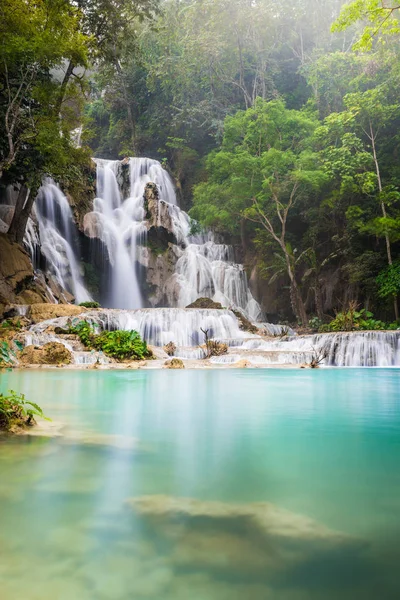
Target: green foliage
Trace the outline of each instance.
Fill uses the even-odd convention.
[[[308,323],[310,328],[317,331],[322,327],[322,323],[320,319],[316,316],[310,318]]]
[[[379,287],[378,291],[378,295],[382,298],[396,297],[400,292],[400,262],[399,260],[380,272],[376,279],[376,281]]]
[[[14,391],[10,390],[7,395],[0,393],[0,430],[9,430],[15,425],[20,427],[33,425],[35,422],[34,418],[38,417],[49,420],[44,414],[41,408],[36,403],[26,400],[24,394],[18,394]]]
[[[332,31],[342,31],[359,22],[366,23],[357,42],[353,46],[353,50],[364,51],[372,50],[374,38],[378,35],[383,36],[387,35],[392,36],[400,34],[400,23],[397,14],[400,7],[397,0],[388,0],[384,2],[380,0],[354,0],[343,6],[338,18],[332,27]]]
[[[68,333],[75,334],[79,336],[81,342],[87,347],[91,348],[93,338],[95,334],[93,329],[90,323],[84,320],[77,323],[69,328]]]
[[[108,356],[121,360],[130,359],[139,360],[153,356],[147,346],[146,342],[142,340],[139,333],[135,331],[123,331],[119,330],[113,331],[104,331],[100,334],[96,334],[89,322],[83,320],[74,325],[69,328],[68,332],[78,335],[81,341],[87,348],[101,351]]]
[[[21,329],[22,325],[19,319],[14,320],[8,319],[7,319],[2,322],[1,327],[3,329],[13,330],[14,329]]]
[[[99,308],[100,306],[101,305],[97,302],[93,301],[85,301],[87,302],[82,302],[78,305],[80,306],[88,308]]]
[[[147,347],[146,342],[142,340],[138,332],[134,331],[120,331],[105,331],[93,338],[92,343],[92,347],[103,352],[108,356],[121,360],[129,359],[140,360],[145,358],[149,358],[151,354]]]
[[[389,325],[382,321],[374,319],[373,313],[365,309],[357,310],[350,307],[347,311],[340,312],[336,316],[327,326],[320,327],[319,331],[322,332],[330,331],[335,332],[365,330],[385,330],[391,328],[397,328],[397,324],[393,324]]]
[[[11,365],[14,361],[15,357],[15,354],[7,341],[0,341],[0,367],[3,366]]]

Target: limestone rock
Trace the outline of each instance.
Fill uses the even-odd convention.
[[[28,255],[22,247],[18,244],[10,242],[6,235],[0,233],[0,304],[7,305],[13,303],[20,304],[24,304],[28,303],[23,294],[28,290],[35,292],[35,299],[39,298],[42,302],[46,300],[35,286],[33,269]]]
[[[52,319],[59,317],[70,317],[79,315],[89,311],[89,309],[80,306],[69,304],[33,304],[31,308],[31,320],[35,323]]]
[[[183,369],[185,368],[184,364],[182,360],[177,358],[172,358],[174,359],[165,362],[164,364],[166,368],[171,369]]]
[[[25,347],[19,354],[19,360],[23,365],[32,364],[70,364],[72,361],[72,354],[63,344],[56,342],[50,342],[42,346],[33,346],[33,345]]]
[[[163,348],[147,344],[148,351],[149,350],[152,354],[155,360],[164,360],[168,359],[168,353],[166,353],[165,348],[163,350]]]
[[[102,239],[103,224],[102,215],[97,212],[90,212],[85,214],[83,220],[83,230],[85,235],[91,239],[95,238]]]

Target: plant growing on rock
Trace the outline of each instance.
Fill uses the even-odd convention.
[[[201,330],[205,337],[206,358],[210,358],[213,356],[220,356],[228,352],[228,345],[224,343],[214,340],[209,337],[209,330],[205,330],[201,328]]]
[[[7,395],[0,393],[0,430],[9,431],[16,427],[23,428],[23,427],[32,426],[35,424],[35,417],[39,417],[50,421],[44,414],[41,408],[36,403],[26,400],[24,394],[18,394],[14,391],[10,390]]]
[[[118,360],[124,360],[128,359],[139,360],[152,357],[152,353],[148,348],[146,343],[137,331],[124,331],[120,330],[112,331],[104,331],[99,334],[95,333],[90,323],[83,320],[72,326],[68,330],[69,333],[76,334],[85,347],[98,350],[109,356]]]
[[[93,336],[92,347],[103,352],[107,355],[117,359],[122,360],[131,358],[137,360],[148,358],[152,356],[151,352],[147,347],[146,343],[137,331],[105,331],[100,334]]]

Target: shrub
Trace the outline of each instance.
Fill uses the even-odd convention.
[[[314,330],[319,330],[322,325],[322,321],[316,316],[309,318],[309,327]]]
[[[17,394],[14,390],[9,390],[8,395],[0,394],[0,430],[2,429],[8,431],[14,426],[24,427],[25,426],[31,426],[35,424],[35,415],[46,420],[50,420],[43,413],[42,409],[35,403],[26,400],[24,394]]]
[[[142,340],[138,332],[136,331],[105,331],[100,334],[93,337],[92,343],[92,347],[103,352],[107,355],[120,360],[131,358],[136,359],[143,359],[151,356],[151,352],[148,350],[146,342]]]
[[[137,331],[123,331],[119,330],[113,331],[104,331],[97,335],[89,322],[83,320],[74,325],[69,328],[68,332],[78,335],[81,341],[85,347],[101,351],[108,356],[121,360],[128,359],[140,360],[146,358],[150,358],[152,355],[151,351],[147,348],[147,344],[142,339]]]
[[[92,301],[86,301],[88,302],[83,302],[79,303],[79,306],[87,308],[100,308],[100,304],[98,302]]]
[[[373,313],[365,309],[357,310],[352,305],[348,310],[338,313],[334,319],[327,325],[323,325],[319,328],[319,332],[359,331],[366,330],[385,330],[389,329],[393,330],[399,328],[397,323],[388,324],[380,320],[374,319]]]
[[[90,348],[91,346],[94,335],[94,331],[90,323],[84,320],[77,322],[77,324],[72,326],[67,330],[69,334],[70,333],[75,334],[79,336],[80,340],[85,346]]]

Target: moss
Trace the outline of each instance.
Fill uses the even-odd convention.
[[[186,308],[191,309],[191,308],[198,309],[223,309],[222,305],[220,303],[216,302],[209,298],[206,298],[202,297],[204,298],[199,298],[194,302],[187,306],[186,307]]]
[[[258,331],[257,327],[252,324],[240,311],[231,309],[233,310],[232,311],[235,315],[237,318],[239,322],[239,326],[241,330],[246,331],[250,333],[258,333]]]

